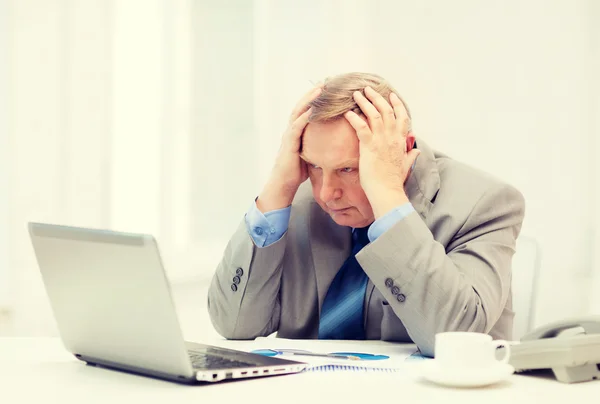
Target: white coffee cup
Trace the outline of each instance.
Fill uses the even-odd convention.
[[[452,368],[483,368],[497,365],[500,363],[508,363],[510,356],[510,346],[508,342],[503,340],[494,340],[490,335],[481,333],[469,332],[444,332],[436,334],[435,339],[435,361],[442,366]],[[505,347],[503,357],[499,359],[496,356],[496,349],[501,346]]]

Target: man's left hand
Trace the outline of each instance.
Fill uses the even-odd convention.
[[[412,147],[414,143],[414,137],[410,131],[410,119],[402,102],[396,94],[391,93],[389,103],[378,93],[370,87],[365,87],[365,96],[358,91],[354,92],[354,98],[364,114],[365,119],[350,110],[344,116],[356,131],[360,144],[359,172],[361,185],[372,207],[376,219],[384,215],[393,208],[408,202],[404,187],[412,166],[420,152]]]

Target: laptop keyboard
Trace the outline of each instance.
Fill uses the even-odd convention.
[[[202,352],[192,351],[188,351],[189,356],[194,369],[225,369],[234,368],[255,367],[257,364],[246,362],[238,361],[219,356],[207,354]]]

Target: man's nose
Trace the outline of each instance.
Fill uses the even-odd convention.
[[[322,185],[320,193],[320,197],[323,202],[327,203],[340,198],[342,194],[342,192],[334,178],[330,176],[324,176]]]

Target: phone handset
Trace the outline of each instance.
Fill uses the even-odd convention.
[[[600,316],[596,315],[597,316],[589,316],[573,318],[557,321],[540,327],[527,334],[521,338],[521,341],[528,341],[546,338],[551,338],[559,336],[560,334],[569,329],[576,328],[582,328],[586,334],[600,334]]]

